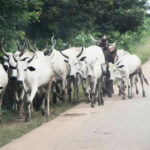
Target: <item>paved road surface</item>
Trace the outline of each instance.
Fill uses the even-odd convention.
[[[33,130],[27,134],[16,140],[15,140],[1,148],[0,150],[150,150],[150,87],[145,86],[147,97],[142,99],[141,93],[133,99],[121,100],[121,97],[115,96],[111,99],[105,99],[105,106],[96,106],[94,109],[89,107],[91,106],[86,104],[81,104],[66,112],[54,120],[44,124],[38,128]],[[150,61],[143,66],[143,70],[150,83]]]

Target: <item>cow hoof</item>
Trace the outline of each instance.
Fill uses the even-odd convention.
[[[72,101],[70,100],[68,100],[68,103],[72,103]]]
[[[45,112],[42,108],[41,110],[41,114],[44,116],[45,116]]]
[[[25,117],[25,122],[29,122],[30,120],[29,114],[28,113]]]
[[[136,93],[138,96],[139,93],[136,89]]]
[[[101,104],[103,107],[104,103],[104,102],[102,102]]]
[[[94,104],[91,104],[91,107],[94,108]]]
[[[145,92],[143,92],[143,97],[146,97]]]
[[[132,99],[132,96],[128,96],[129,99]]]
[[[46,113],[45,117],[47,117],[51,114]]]
[[[86,103],[89,104],[91,102],[88,100],[86,100]]]

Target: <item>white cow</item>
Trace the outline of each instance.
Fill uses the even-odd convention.
[[[142,87],[142,91],[143,97],[145,97],[145,93],[143,81],[145,81],[145,82],[148,86],[148,82],[144,75],[142,71],[141,65],[141,61],[139,57],[138,56],[134,54],[129,54],[131,55],[118,56],[117,55],[116,60],[118,59],[123,62],[127,65],[129,69],[130,81],[130,85],[131,85],[130,89],[130,93],[129,98],[132,98],[134,94],[133,93],[133,87],[134,83],[133,85],[134,80],[136,80],[137,73],[138,75],[139,76]],[[136,89],[137,91],[137,88]]]
[[[127,65],[123,62],[117,61],[117,62],[113,64],[111,63],[109,63],[110,81],[111,80],[115,81],[113,80],[118,79],[119,94],[121,92],[123,95],[122,99],[126,99],[126,89],[129,84],[129,69]]]
[[[67,77],[69,76],[70,72],[70,68],[68,64],[64,61],[64,58],[59,51],[58,51],[54,48],[56,43],[56,41],[52,39],[52,51],[49,51],[51,55],[50,55],[49,59],[51,62],[53,66],[54,70],[54,83],[58,84],[59,82],[61,86],[60,90],[59,95],[57,93],[57,97],[58,95],[63,101],[64,99],[65,94],[66,96],[66,89],[69,87],[70,88],[70,83],[68,83],[68,87],[67,88],[67,81],[68,81]],[[68,48],[70,49],[63,50],[64,54],[71,56],[69,55],[75,55],[75,56],[80,52],[81,48],[75,47],[71,47],[73,48]],[[70,89],[69,95],[69,101],[71,101],[71,91]],[[49,53],[47,52],[44,54],[49,55]],[[75,80],[74,83],[75,84],[76,84]],[[77,99],[76,97],[74,98]],[[76,94],[74,95],[76,96]]]
[[[2,102],[4,93],[8,82],[8,76],[1,63],[0,66],[0,112],[1,110]]]
[[[47,101],[47,115],[49,115],[49,101],[50,91],[53,79],[54,74],[52,65],[38,58],[35,57],[37,57],[36,54],[30,59],[27,58],[22,60],[17,61],[17,75],[18,73],[17,79],[18,83],[22,83],[27,96],[27,113],[25,119],[25,121],[29,121],[29,120],[31,117],[31,113],[30,111],[32,102],[35,95],[40,88],[45,89],[45,98]],[[46,101],[43,101],[42,104],[42,111],[44,111],[44,102]]]
[[[96,93],[96,89],[98,78],[99,80],[102,74],[101,67],[101,65],[105,63],[105,60],[104,55],[101,48],[97,46],[91,46],[89,47],[84,49],[83,47],[81,51],[78,55],[65,55],[65,54],[61,52],[61,53],[64,57],[64,61],[69,64],[70,70],[70,76],[76,77],[79,72],[82,76],[85,81],[89,76],[92,80],[91,79],[92,86],[90,86],[91,90],[91,95],[92,93],[93,97],[91,101],[91,106],[94,107],[94,101]],[[87,94],[89,94],[89,87],[86,87],[86,85],[83,86],[87,88],[86,89]]]
[[[134,94],[133,95],[133,91],[134,83],[132,82],[135,82],[136,89],[136,93],[138,93],[136,82],[137,82],[137,74],[139,77],[141,82],[142,88],[143,97],[145,97],[145,92],[143,83],[143,79],[148,85],[148,82],[144,75],[142,71],[141,65],[141,61],[137,55],[133,54],[127,54],[123,55],[118,55],[115,57],[115,61],[114,62],[116,66],[115,68],[122,65],[125,67],[117,69],[117,71],[114,70],[116,69],[113,69],[115,72],[114,71],[114,76],[118,76],[120,74],[120,70],[122,70],[126,68],[127,68],[128,72],[129,72],[129,76],[128,91],[128,97],[131,98],[132,98]],[[112,70],[112,66],[110,69],[111,70]]]
[[[24,94],[25,94],[22,86],[17,84],[17,72],[16,65],[17,65],[16,61],[20,59],[27,58],[27,57],[30,58],[33,56],[33,52],[28,51],[28,49],[24,47],[21,47],[17,42],[18,49],[19,50],[14,53],[10,52],[6,52],[3,46],[3,39],[1,42],[1,50],[4,55],[4,61],[3,65],[5,69],[7,69],[9,79],[8,86],[7,90],[8,94],[10,93],[12,97],[10,98],[15,100],[13,100],[13,108],[17,109],[19,114],[20,117],[23,117],[23,102]],[[17,108],[16,107],[17,105]]]

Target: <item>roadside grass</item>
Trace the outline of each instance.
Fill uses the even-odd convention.
[[[80,96],[80,101],[77,103],[68,103],[67,100],[63,103],[58,100],[57,104],[52,104],[52,102],[51,101],[50,108],[50,116],[46,117],[41,115],[41,113],[39,110],[38,112],[36,111],[32,112],[32,118],[30,122],[26,123],[25,124],[24,119],[19,119],[17,112],[10,110],[2,110],[2,112],[0,116],[0,147],[1,147],[6,144],[28,132],[38,127],[44,123],[54,119],[61,114],[67,110],[73,107],[83,101],[84,94],[83,91],[80,86],[79,94]]]
[[[134,46],[133,45],[132,52],[133,54],[137,54],[140,58],[142,62],[142,64],[149,60],[150,58],[150,37],[149,37],[145,40],[147,41],[142,44],[138,44]]]
[[[38,127],[44,123],[56,118],[58,116],[62,113],[78,104],[77,102],[76,104],[68,103],[67,101],[63,103],[58,100],[57,104],[52,104],[50,105],[50,109],[51,113],[49,117],[46,117],[42,116],[40,112],[32,112],[32,118],[30,122],[26,123],[25,124],[24,119],[19,119],[17,112],[10,110],[2,110],[2,112],[0,116],[0,147],[19,137],[28,132]],[[132,53],[137,54],[141,59],[143,64],[144,63],[150,58],[150,37],[147,37],[147,38],[143,44],[138,44],[134,46],[133,47],[131,51]],[[83,101],[84,95],[81,85],[80,88],[79,93],[80,99],[79,103]],[[72,93],[74,92],[73,90]]]

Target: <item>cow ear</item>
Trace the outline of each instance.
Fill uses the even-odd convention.
[[[0,90],[4,88],[0,86]]]
[[[80,57],[80,61],[84,61],[86,58],[86,56],[85,56],[81,58]]]
[[[116,68],[123,68],[124,66],[125,65],[121,65]]]
[[[30,66],[27,68],[31,71],[35,71],[36,69],[34,67]]]
[[[42,53],[44,53],[44,57],[45,56],[49,55],[50,51],[47,50]]]
[[[21,59],[21,61],[24,61],[30,57],[24,57],[26,58]]]
[[[68,63],[68,60],[63,60],[67,63]]]
[[[7,65],[3,65],[4,70],[7,72],[9,67]]]

